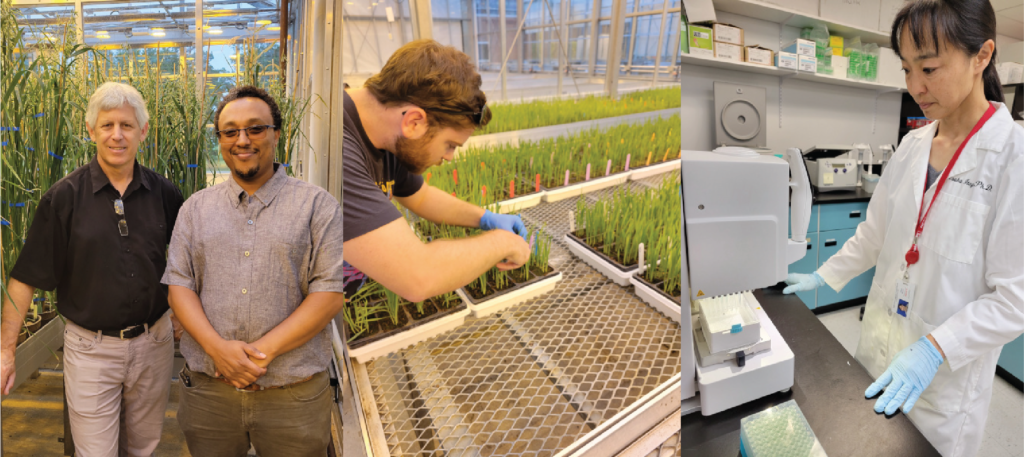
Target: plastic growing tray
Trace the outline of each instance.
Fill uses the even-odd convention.
[[[456,291],[467,305],[475,317],[484,317],[503,310],[509,307],[544,294],[554,289],[556,283],[562,279],[561,272],[556,271],[549,265],[550,272],[542,276],[537,276],[525,282],[491,295],[478,299],[473,298],[463,287]]]
[[[364,339],[348,342],[350,357],[361,363],[366,363],[375,359],[403,349],[449,331],[463,324],[471,311],[467,308],[467,303],[464,299],[461,304],[419,320],[414,320],[403,305],[400,309],[407,314],[410,323],[403,327]]]
[[[741,419],[741,431],[740,438],[742,457],[826,457],[825,453],[794,399],[786,402],[766,410]]]
[[[703,299],[699,300],[699,317],[703,334],[712,354],[717,353],[755,344],[760,339],[760,323],[744,294],[732,294],[723,296]]]
[[[638,265],[624,266],[606,256],[602,253],[595,250],[578,237],[572,233],[567,233],[564,240],[570,251],[578,258],[582,260],[588,265],[597,270],[613,282],[621,286],[628,286],[632,283],[630,279],[638,268]]]
[[[672,159],[665,162],[639,168],[631,169],[630,180],[635,181],[649,177],[680,169],[681,165],[681,159]]]
[[[630,276],[629,281],[635,287],[634,291],[639,298],[667,317],[679,323],[681,318],[681,312],[680,297],[672,297],[643,278],[638,273]]]
[[[493,212],[501,214],[506,214],[519,211],[536,206],[541,203],[546,193],[545,190],[535,192],[496,203],[488,205],[487,209]]]
[[[622,172],[569,185],[556,188],[549,188],[545,189],[544,201],[549,202],[554,202],[578,196],[624,183],[630,178],[632,171]]]

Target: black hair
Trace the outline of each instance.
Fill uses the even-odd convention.
[[[994,10],[989,0],[916,0],[906,4],[895,17],[892,26],[890,39],[893,51],[899,56],[901,34],[904,27],[908,28],[911,41],[918,47],[925,47],[930,43],[938,55],[941,42],[940,38],[971,56],[976,55],[986,41],[996,39],[996,18]],[[982,75],[986,100],[1001,102],[1005,101],[1001,85],[996,68],[996,50],[994,49],[989,62]]]
[[[265,90],[254,86],[237,86],[230,90],[224,97],[219,104],[215,113],[214,124],[215,130],[219,130],[219,118],[225,106],[232,101],[242,98],[256,98],[262,100],[269,106],[271,113],[273,122],[277,130],[282,130],[282,118],[279,107],[273,97],[268,94]]]

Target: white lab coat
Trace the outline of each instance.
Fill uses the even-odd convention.
[[[995,102],[997,111],[965,146],[928,218],[919,242],[920,260],[909,268],[909,281],[917,286],[914,301],[906,319],[891,309],[897,283],[907,267],[904,257],[912,243],[924,186],[930,149],[939,121],[909,133],[886,168],[869,203],[866,220],[859,225],[854,236],[817,271],[827,284],[837,291],[873,265],[877,267],[867,300],[856,357],[876,379],[886,370],[897,353],[927,334],[932,334],[947,358],[908,416],[927,439],[944,456],[975,456],[982,442],[997,361],[1003,345],[1024,333],[1024,128],[1014,123],[1007,108]],[[937,181],[923,197],[930,203]],[[872,407],[875,400],[865,401],[864,408]]]

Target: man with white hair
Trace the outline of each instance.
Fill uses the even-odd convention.
[[[99,87],[89,100],[85,123],[98,152],[91,162],[58,181],[41,197],[22,251],[10,275],[0,330],[0,388],[8,395],[15,380],[15,342],[35,289],[57,290],[58,310],[68,321],[64,336],[64,383],[76,456],[151,456],[160,439],[173,369],[173,329],[168,313],[167,288],[159,283],[166,265],[165,254],[183,198],[169,180],[138,164],[135,157],[149,127],[145,101],[137,90],[125,84],[109,82]]]

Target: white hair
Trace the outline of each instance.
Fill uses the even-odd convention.
[[[119,108],[127,104],[134,109],[140,129],[148,123],[149,117],[145,102],[140,92],[130,85],[114,82],[106,82],[99,87],[90,98],[86,112],[86,123],[89,128],[95,128],[99,112]]]

